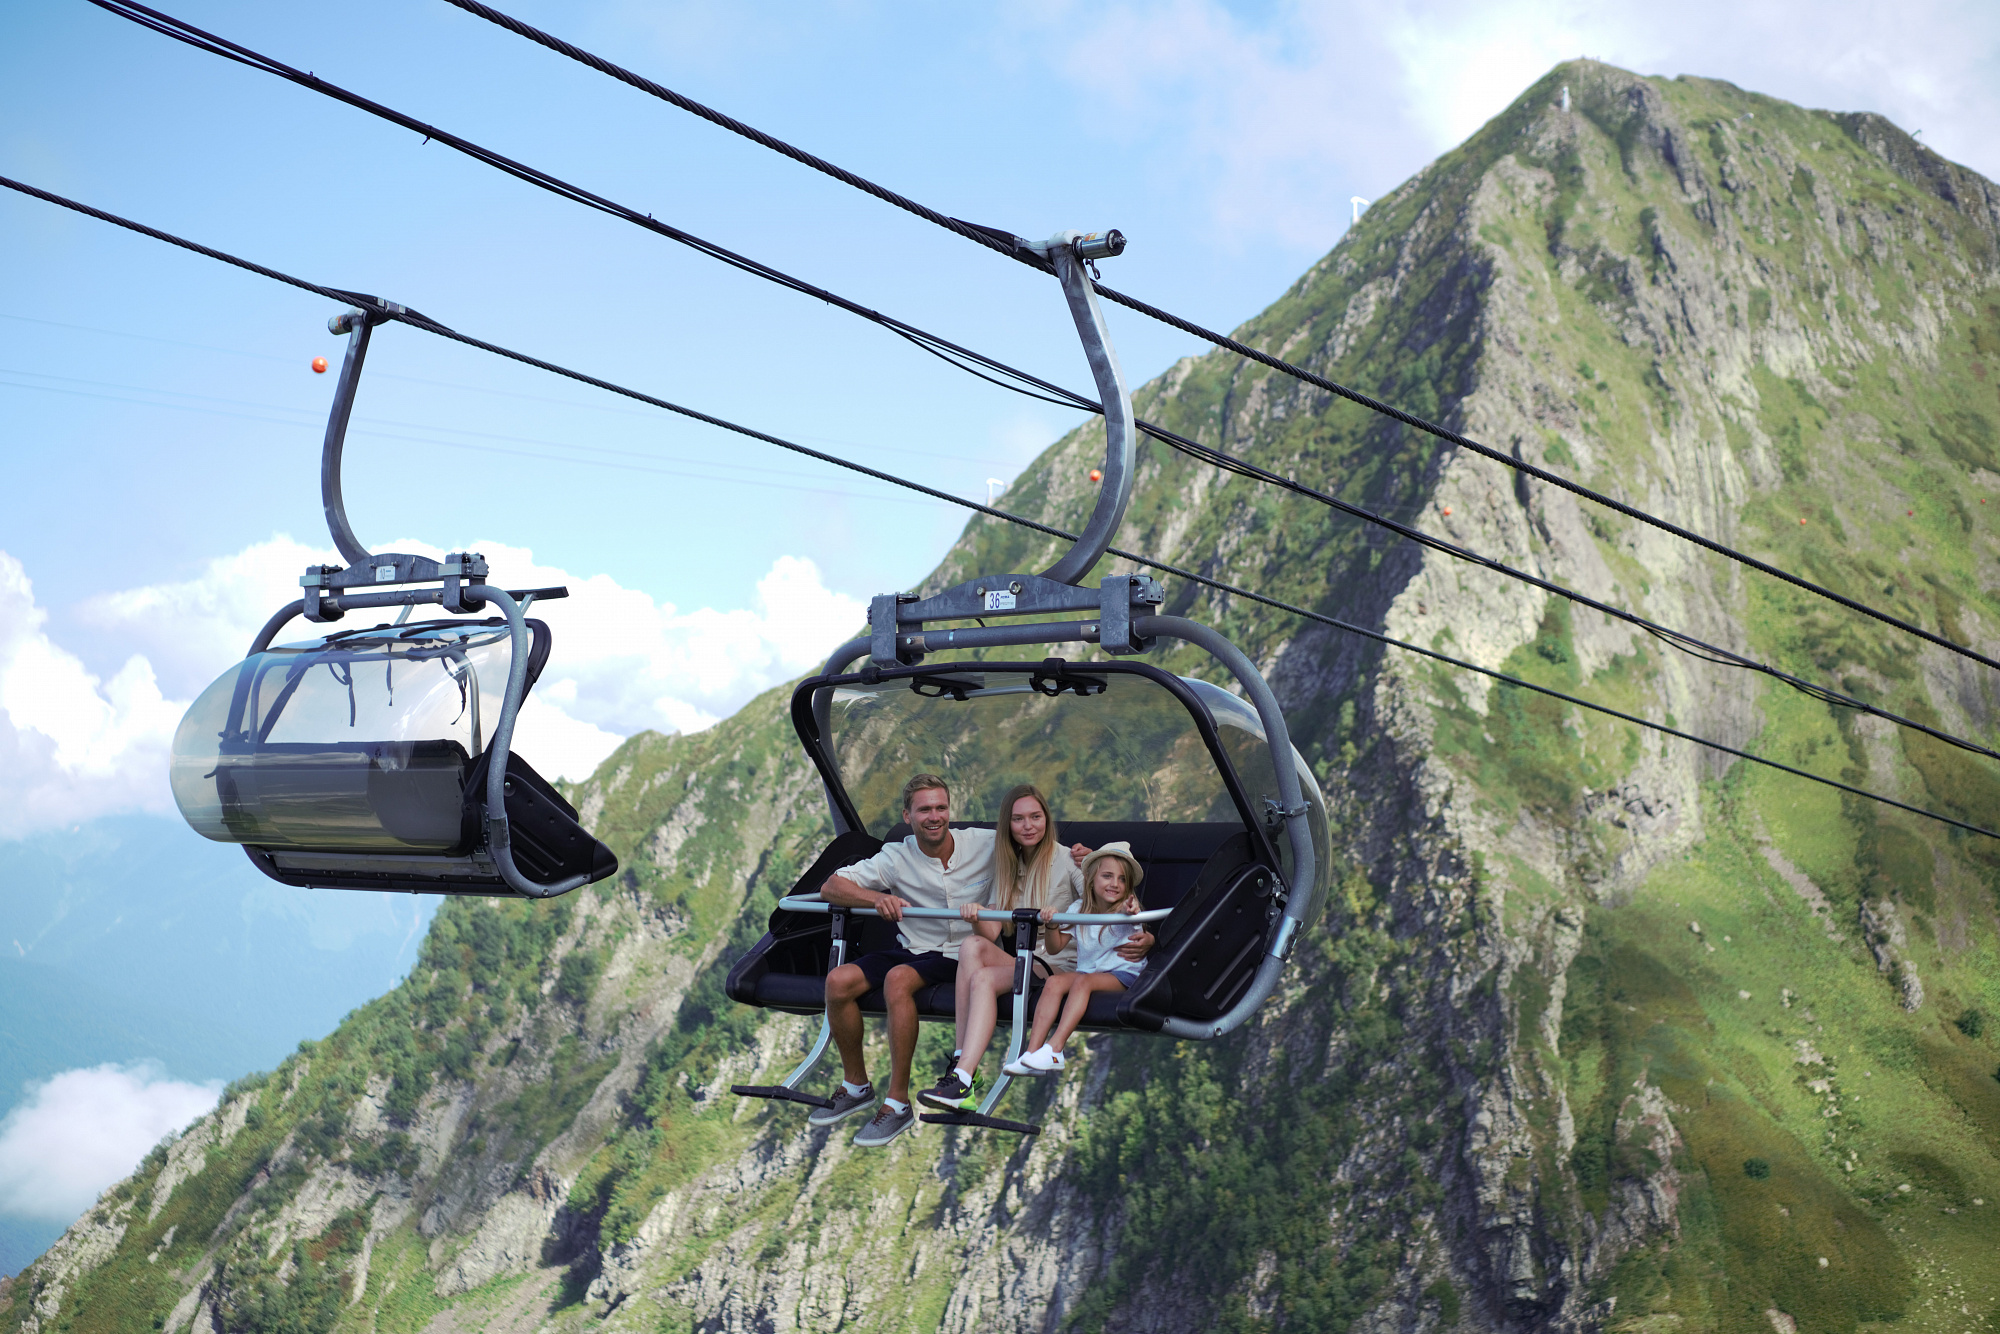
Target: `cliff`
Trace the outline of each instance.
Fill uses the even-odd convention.
[[[1999,847],[1975,837],[1170,579],[1168,610],[1207,619],[1247,646],[1277,687],[1336,813],[1336,893],[1279,995],[1247,1029],[1211,1046],[1097,1037],[1067,1079],[1020,1097],[1049,1130],[1032,1140],[927,1128],[873,1154],[726,1087],[789,1067],[811,1026],[729,1004],[721,975],[826,836],[824,809],[773,691],[708,733],[631,739],[575,797],[627,871],[556,905],[447,904],[413,976],[156,1152],[5,1294],[23,1334],[533,1330],[1398,1330],[1824,1331],[2000,1327]],[[1392,193],[1239,337],[1990,653],[2000,650],[2000,191],[1874,116],[1807,111],[1712,80],[1655,80],[1580,61],[1558,67],[1470,140]],[[1968,754],[1665,646],[1597,614],[1148,445],[1122,545],[1854,784],[2000,828],[2000,779]],[[1961,660],[1220,352],[1182,362],[1138,395],[1142,416],[1724,646],[1992,743],[1994,688]],[[1083,515],[1102,434],[1089,427],[1056,444],[1008,495],[1017,511],[1067,525]],[[1046,557],[1040,538],[976,520],[927,586]]]

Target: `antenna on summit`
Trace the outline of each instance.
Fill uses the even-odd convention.
[[[1362,197],[1356,196],[1350,198],[1351,210],[1351,225],[1358,222],[1361,212],[1367,208],[1371,201]]]
[[[1566,114],[1571,110],[1571,99],[1569,87],[1565,85],[1561,88],[1560,107],[1561,111]]]

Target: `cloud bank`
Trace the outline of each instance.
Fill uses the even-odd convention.
[[[29,1087],[27,1099],[0,1121],[0,1214],[66,1225],[80,1215],[111,1185],[127,1176],[158,1141],[216,1106],[220,1084],[198,1085],[169,1079],[155,1066],[101,1066],[64,1072]]]
[[[92,599],[78,609],[77,623],[129,657],[107,678],[89,671],[80,656],[55,641],[22,562],[0,550],[0,838],[13,838],[124,811],[172,812],[166,777],[172,734],[191,700],[234,661],[273,610],[296,597],[298,570],[334,556],[281,536],[209,562],[198,580],[144,586]],[[489,543],[480,546],[511,587],[567,585],[571,598],[534,607],[555,633],[552,656],[518,723],[517,747],[546,776],[582,779],[628,735],[646,729],[687,732],[709,727],[763,689],[807,670],[866,621],[864,601],[826,589],[816,564],[802,557],[780,556],[759,583],[752,608],[683,610],[602,575],[583,577],[536,563],[530,550]],[[280,641],[307,638],[312,628],[297,620],[280,633]],[[421,544],[398,541],[384,549],[442,554]]]

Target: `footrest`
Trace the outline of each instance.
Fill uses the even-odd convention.
[[[762,1098],[794,1102],[818,1108],[832,1106],[831,1100],[780,1085],[767,1086],[749,1085],[732,1085],[731,1092],[739,1096]]]
[[[919,1119],[931,1124],[972,1126],[1006,1131],[1022,1134],[1039,1134],[1042,1127],[1038,1125],[966,1112],[922,1113]]]

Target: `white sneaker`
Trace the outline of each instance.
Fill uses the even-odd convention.
[[[1045,1044],[1033,1052],[1023,1055],[1018,1062],[1021,1074],[1033,1077],[1047,1077],[1062,1073],[1066,1061],[1063,1055]]]

